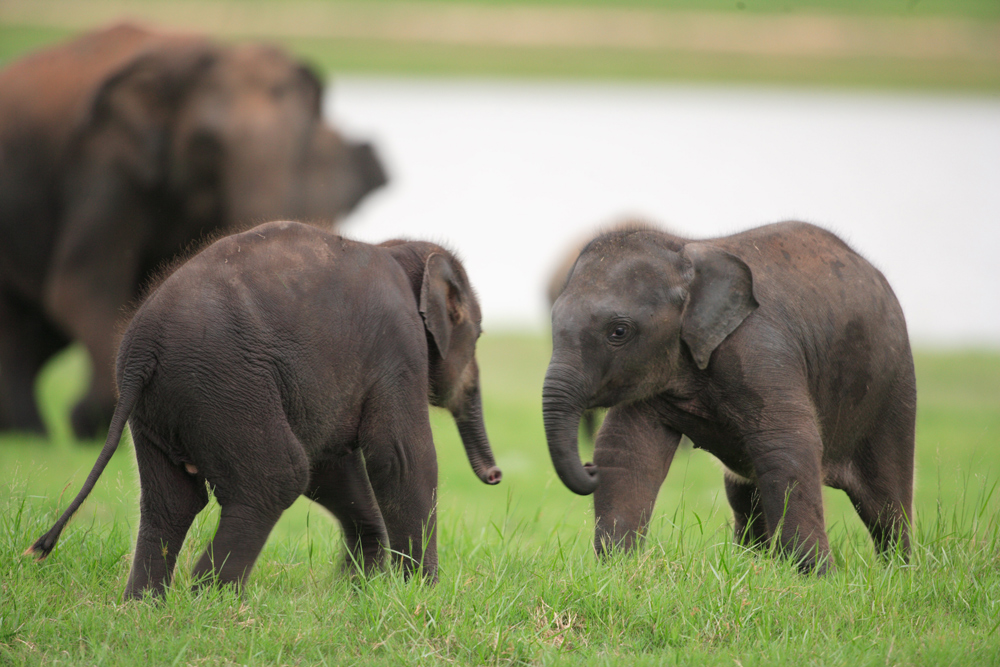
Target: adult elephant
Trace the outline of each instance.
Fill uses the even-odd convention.
[[[44,362],[72,340],[82,341],[92,359],[93,375],[89,391],[72,412],[72,427],[79,437],[93,436],[108,424],[114,405],[115,323],[159,266],[202,238],[279,217],[330,223],[348,212],[368,193],[386,181],[372,146],[347,141],[321,118],[322,84],[309,69],[274,47],[256,44],[220,45],[193,35],[163,34],[131,25],[116,25],[27,57],[0,71],[0,429],[44,430],[32,392],[34,379]]]
[[[807,570],[825,571],[831,563],[820,492],[823,483],[846,491],[882,553],[908,552],[912,496],[916,391],[913,362],[902,310],[883,275],[833,234],[806,223],[785,222],[707,241],[693,241],[655,230],[615,231],[593,240],[582,253],[552,311],[553,352],[543,388],[544,421],[551,457],[561,480],[576,494],[594,493],[597,552],[633,547],[642,535],[682,434],[726,465],[725,486],[734,515],[737,540],[759,546],[773,538]],[[611,407],[596,440],[593,466],[580,464],[576,429],[584,409]]]

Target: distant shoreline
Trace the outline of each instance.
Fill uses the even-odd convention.
[[[979,21],[958,16],[926,16],[904,17],[807,13],[779,14],[676,11],[629,7],[482,4],[473,2],[329,2],[314,0],[283,2],[237,2],[230,0],[159,2],[151,0],[5,0],[0,6],[0,28],[31,27],[73,32],[125,19],[146,22],[178,30],[195,30],[229,38],[266,38],[283,42],[330,71],[621,78],[772,81],[779,82],[1000,90],[1000,21]]]

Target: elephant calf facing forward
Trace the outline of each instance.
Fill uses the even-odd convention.
[[[846,491],[882,553],[909,548],[913,470],[916,391],[913,362],[902,310],[882,274],[835,236],[810,224],[785,222],[707,241],[694,241],[653,230],[614,231],[593,240],[582,252],[552,310],[553,352],[543,390],[544,423],[552,460],[562,481],[575,493],[594,493],[597,552],[613,547],[631,548],[644,529],[682,434],[726,464],[725,484],[739,540],[758,546],[776,535],[780,546],[800,559],[801,569],[825,571],[830,564],[821,493],[823,483]],[[611,407],[596,440],[593,466],[581,466],[575,438],[581,413],[593,407]]]
[[[379,246],[353,242],[301,223],[273,222],[216,242],[179,268],[150,295],[129,325],[118,352],[117,379],[120,395],[106,445],[79,495],[51,530],[28,550],[44,558],[52,549],[64,525],[87,496],[114,451],[128,418],[134,442],[141,487],[140,526],[125,598],[164,593],[189,525],[207,503],[206,482],[212,486],[222,512],[215,538],[195,568],[195,576],[212,575],[217,581],[241,583],[248,575],[268,535],[283,511],[303,493],[328,509],[341,521],[349,549],[368,568],[383,563],[388,546],[410,571],[419,566],[428,577],[436,577],[435,502],[437,467],[428,414],[428,401],[452,412],[475,473],[489,485],[500,481],[483,423],[475,348],[480,331],[480,309],[461,263],[450,253],[431,243],[392,241]]]

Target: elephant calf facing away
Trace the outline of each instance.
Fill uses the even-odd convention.
[[[802,570],[823,572],[831,565],[820,491],[823,484],[846,491],[882,554],[897,548],[908,554],[912,493],[916,391],[913,361],[902,311],[883,275],[833,234],[806,223],[784,222],[721,238],[697,242],[654,230],[613,231],[594,240],[581,253],[552,311],[553,351],[542,394],[545,428],[552,461],[562,481],[577,494],[594,493],[597,551],[632,547],[644,530],[682,434],[726,465],[725,487],[734,515],[737,540],[759,546],[775,536],[782,550],[798,558]],[[593,407],[611,407],[597,437],[593,465],[581,466],[575,437],[581,413]]]
[[[177,555],[192,521],[207,503],[206,481],[221,505],[221,518],[214,539],[194,569],[196,580],[208,574],[221,583],[243,583],[280,514],[303,494],[327,508],[342,523],[348,548],[369,569],[385,562],[387,546],[409,571],[420,566],[427,577],[436,578],[435,502],[437,466],[428,413],[428,401],[452,412],[475,473],[489,485],[500,481],[483,423],[475,348],[480,331],[480,309],[462,265],[451,253],[432,243],[392,241],[376,246],[350,241],[311,226],[290,222],[273,222],[217,241],[176,270],[144,302],[125,333],[117,357],[118,401],[108,439],[81,492],[51,530],[28,549],[43,559],[52,549],[63,527],[91,490],[115,450],[128,419],[134,441],[141,486],[140,526],[125,598],[138,598],[147,590],[161,596],[171,577]]]

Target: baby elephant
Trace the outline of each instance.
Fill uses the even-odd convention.
[[[897,548],[908,553],[912,493],[916,391],[914,369],[903,313],[883,275],[834,235],[808,224],[787,221],[708,241],[691,241],[657,230],[613,231],[594,240],[582,251],[552,311],[553,351],[543,390],[543,413],[550,454],[561,480],[576,494],[594,493],[597,551],[632,547],[644,530],[682,434],[726,465],[725,487],[734,515],[737,540],[760,546],[776,536],[780,549],[797,557],[802,570],[824,572],[831,564],[820,489],[825,484],[846,491],[882,554]],[[611,407],[595,442],[594,465],[580,465],[576,436],[581,413],[593,407]]]
[[[207,481],[222,508],[216,536],[194,569],[195,578],[242,585],[282,512],[303,494],[327,508],[341,522],[350,553],[368,569],[385,563],[387,548],[409,572],[421,566],[424,576],[436,578],[435,502],[437,467],[427,403],[446,408],[453,414],[474,472],[488,485],[500,481],[483,423],[475,345],[481,332],[479,307],[462,265],[451,253],[432,243],[392,241],[376,246],[354,242],[296,222],[272,222],[213,243],[169,276],[140,307],[125,333],[117,356],[117,381],[120,395],[107,441],[82,490],[56,524],[28,550],[42,559],[50,552],[69,518],[87,497],[117,446],[127,419],[130,424],[141,482],[140,523],[132,568],[125,591],[125,599],[164,594],[187,530],[208,501]]]

